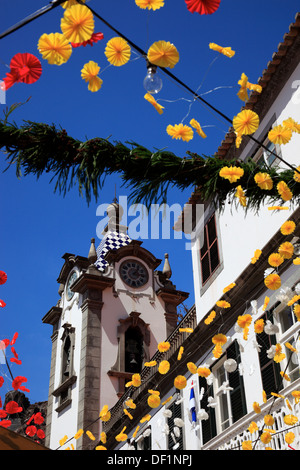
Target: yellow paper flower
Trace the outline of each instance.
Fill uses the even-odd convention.
[[[216,304],[217,306],[221,308],[225,308],[226,309],[231,307],[231,304],[228,302],[224,300],[219,300],[221,301],[217,301]]]
[[[248,81],[248,77],[243,73],[242,72],[241,78],[238,83],[240,85],[240,89],[237,95],[242,101],[247,101],[249,97],[248,96],[248,91],[247,87]]]
[[[300,257],[298,257],[294,259],[293,262],[294,265],[300,265]]]
[[[95,448],[96,451],[107,450],[107,448],[101,445],[97,446]]]
[[[272,415],[268,414],[264,416],[264,423],[268,426],[272,426],[275,422],[275,421]]]
[[[91,92],[95,92],[99,90],[101,87],[103,82],[98,75],[100,69],[99,65],[96,62],[92,61],[88,61],[90,62],[86,63],[81,71],[81,75],[82,79],[88,82],[88,88]]]
[[[145,416],[141,418],[140,423],[143,423],[150,420],[151,418],[151,416],[152,415],[149,414],[145,415]]]
[[[168,342],[160,342],[158,345],[158,350],[161,352],[165,352],[169,350],[170,348],[170,343]]]
[[[256,423],[253,421],[252,421],[249,426],[248,429],[251,434],[257,431],[258,431],[258,427]]]
[[[260,438],[261,440],[264,444],[268,444],[271,441],[272,437],[269,431],[266,431],[262,433]]]
[[[162,406],[163,406],[167,403],[172,400],[173,396],[169,396],[163,403],[162,401]]]
[[[106,57],[110,64],[117,66],[121,66],[125,64],[130,60],[131,54],[131,49],[129,45],[126,40],[121,37],[114,37],[107,42],[106,47],[104,52]]]
[[[259,402],[254,402],[253,405],[253,409],[255,413],[259,414],[261,413],[261,409],[258,403]]]
[[[197,134],[203,138],[206,138],[207,136],[202,129],[200,124],[197,120],[193,119],[190,120],[190,125],[196,130]]]
[[[226,56],[227,57],[231,58],[235,55],[235,51],[233,51],[231,47],[228,46],[224,47],[218,45],[214,43],[209,43],[209,48],[222,54]]]
[[[131,386],[131,385],[135,387],[139,387],[141,384],[141,379],[140,374],[137,373],[132,375],[132,380],[124,385],[127,387]]]
[[[105,444],[107,440],[107,437],[105,432],[103,430],[100,435],[100,438],[101,442]]]
[[[186,378],[184,376],[180,375],[178,375],[174,380],[174,385],[176,389],[181,390],[185,388],[187,384]]]
[[[43,34],[40,38],[38,42],[38,49],[44,59],[48,61],[49,64],[54,65],[61,65],[67,62],[70,57],[72,53],[72,47],[68,40],[60,33],[52,33],[48,34]]]
[[[267,288],[271,290],[277,290],[281,285],[281,280],[279,275],[275,273],[273,273],[269,275],[264,279],[264,282]]]
[[[268,261],[268,263],[273,267],[277,267],[281,265],[284,261],[284,260],[283,256],[278,253],[273,253],[269,256]]]
[[[65,9],[69,8],[74,5],[77,5],[78,4],[77,0],[68,0],[64,2],[61,6]],[[86,0],[82,0],[83,2],[84,4]]]
[[[92,440],[95,440],[96,439],[94,435],[93,435],[91,431],[87,430],[86,433],[88,437]]]
[[[160,115],[164,112],[163,111],[164,107],[160,105],[150,93],[146,93],[144,96],[144,97],[149,103],[153,105],[153,106]]]
[[[181,360],[184,350],[184,347],[182,346],[180,346],[177,358],[177,360]]]
[[[61,439],[59,441],[60,446],[63,446],[68,439],[68,436],[66,435]]]
[[[288,186],[284,181],[280,181],[277,185],[277,190],[281,197],[284,201],[288,201],[292,199],[293,195],[292,191],[290,190]]]
[[[164,360],[160,362],[158,369],[159,373],[163,375],[167,373],[168,372],[170,368],[170,363],[166,360]]]
[[[229,291],[234,287],[236,286],[236,283],[231,283],[223,289],[223,293],[225,293]]]
[[[285,371],[280,371],[280,375],[287,381],[291,381],[290,377],[285,373],[283,372]]]
[[[137,433],[140,428],[140,426],[138,425],[135,430],[132,437],[133,437],[133,439],[136,437]]]
[[[296,227],[296,223],[291,220],[288,220],[282,225],[280,230],[283,235],[289,235],[293,233]]]
[[[252,445],[252,441],[248,440],[247,441],[243,441],[242,444],[242,450],[246,450],[248,451],[253,449]]]
[[[282,353],[282,346],[278,343],[277,342],[275,349],[275,354],[274,359],[273,357],[274,362],[278,363],[280,362],[286,357],[284,353]]]
[[[269,131],[268,136],[269,139],[272,143],[282,145],[280,144],[285,144],[289,142],[292,136],[292,131],[288,128],[281,126],[283,125],[278,125],[271,130]]]
[[[126,414],[129,418],[130,419],[131,419],[132,421],[133,417],[129,411],[128,413],[128,411],[125,407],[123,410],[124,414]]]
[[[285,434],[285,440],[287,444],[292,444],[295,438],[295,434],[293,432],[289,432]]]
[[[260,257],[262,253],[263,252],[259,249],[258,249],[256,250],[255,251],[254,255],[251,259],[251,264],[255,264],[258,260]]]
[[[222,168],[219,173],[219,176],[225,179],[228,179],[230,183],[234,183],[244,175],[244,171],[243,169],[238,167],[232,166],[228,167],[226,166]]]
[[[115,439],[119,442],[123,442],[127,441],[127,436],[128,438],[127,434],[126,434],[123,432],[119,433],[116,437],[115,435]]]
[[[200,377],[202,377],[207,378],[211,373],[210,369],[206,367],[200,366],[199,368],[198,366],[197,372]]]
[[[75,434],[74,437],[76,440],[80,438],[84,433],[84,430],[83,429],[79,429]]]
[[[283,127],[290,129],[293,132],[300,133],[300,127],[299,123],[298,123],[292,118],[288,118],[282,122]]]
[[[196,374],[197,372],[197,366],[192,362],[188,362],[187,365],[188,370],[193,374]]]
[[[295,315],[296,316],[298,321],[300,321],[300,304],[296,304],[293,309],[293,311]]]
[[[215,358],[219,358],[222,354],[222,347],[227,341],[227,337],[224,335],[220,333],[215,335],[214,335],[212,339],[213,344],[215,344],[215,348],[213,350],[213,354]]]
[[[136,408],[136,404],[134,403],[132,399],[127,399],[129,400],[125,401],[125,405],[129,408],[134,409]]]
[[[264,326],[265,324],[263,319],[258,319],[254,324],[254,330],[256,334],[259,334],[263,332],[264,330]]]
[[[66,9],[63,17],[61,20],[61,28],[62,32],[67,39],[71,42],[76,43],[80,43],[89,40],[94,32],[94,18],[92,13],[89,8],[83,5],[77,4]]]
[[[175,46],[169,42],[161,40],[156,42],[151,45],[147,53],[147,57],[150,63],[156,65],[160,67],[165,67],[172,68],[178,63],[179,59],[179,54]]]
[[[263,402],[266,403],[267,401],[267,395],[264,389],[262,392]]]
[[[239,135],[248,135],[253,133],[258,129],[259,125],[259,118],[257,114],[251,110],[247,109],[242,111],[236,116],[233,119],[233,125],[234,129],[238,134]]]
[[[285,346],[293,352],[297,353],[298,352],[296,348],[294,348],[288,341],[287,343],[286,341]]]
[[[211,323],[212,323],[216,316],[216,312],[213,310],[204,321],[205,324],[208,325]]]
[[[161,401],[159,396],[155,394],[151,394],[148,398],[147,403],[148,401],[148,405],[152,408],[156,408],[160,405],[160,401]]]
[[[168,134],[173,138],[171,139],[182,139],[182,140],[187,142],[193,139],[193,132],[192,128],[188,126],[181,123],[180,124],[170,125],[168,125],[166,130]]]
[[[252,321],[252,316],[249,314],[244,314],[246,315],[238,316],[237,323],[239,327],[244,329],[245,328],[249,327]]]
[[[290,209],[286,206],[270,206],[272,207],[268,207],[269,212],[270,211],[277,210],[281,211],[279,210],[288,210]]]
[[[273,181],[269,174],[267,173],[260,172],[255,175],[254,179],[257,184],[261,189],[266,190],[271,190],[273,187]]]
[[[294,172],[294,174],[293,178],[296,182],[300,182],[300,165],[298,168],[297,166],[297,171]]]
[[[146,367],[152,367],[156,365],[157,365],[157,361],[153,360],[155,361],[145,362],[144,365]]]
[[[185,327],[187,328],[179,328],[179,332],[182,333],[192,333],[194,331],[193,328]]]
[[[300,299],[300,295],[296,295],[292,297],[293,298],[289,300],[287,304],[288,306],[292,306],[295,303]]]
[[[164,6],[164,0],[135,0],[136,5],[142,9],[146,9],[155,11],[156,10]]]
[[[290,414],[289,415],[285,415],[283,419],[285,424],[288,425],[292,426],[298,422],[298,418],[294,415]]]
[[[278,250],[279,253],[286,259],[291,259],[293,255],[294,251],[294,246],[289,242],[285,242],[281,244]]]
[[[245,195],[244,190],[243,190],[241,185],[239,185],[238,187],[237,185],[235,196],[236,197],[239,199],[240,204],[244,207],[246,207],[247,203],[247,200]]]
[[[298,404],[300,400],[300,391],[292,391],[291,394],[294,398],[295,400],[295,404]]]
[[[265,311],[269,303],[270,299],[268,296],[266,296],[264,302],[262,309],[262,311]]]

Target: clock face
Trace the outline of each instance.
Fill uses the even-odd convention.
[[[121,264],[120,271],[120,275],[123,281],[130,287],[135,288],[141,287],[147,283],[148,279],[148,272],[146,268],[140,263],[134,260],[128,260]]]
[[[73,272],[72,272],[68,280],[66,292],[67,296],[67,300],[71,300],[73,297],[75,293],[70,288],[73,283],[74,283],[78,276],[77,272],[75,271]]]

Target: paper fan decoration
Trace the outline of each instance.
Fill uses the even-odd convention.
[[[3,80],[5,85],[6,90],[11,87],[14,83],[18,82],[22,83],[31,84],[37,81],[40,77],[42,73],[42,68],[41,63],[38,58],[33,55],[29,53],[18,53],[11,59],[10,66],[10,72],[8,72]]]
[[[220,0],[185,0],[188,10],[192,13],[198,12],[201,15],[213,14],[216,10],[217,11],[220,5]]]
[[[82,46],[91,45],[92,47],[94,43],[96,43],[104,38],[104,36],[102,32],[97,32],[99,33],[93,33],[90,39],[82,42],[80,43],[75,43],[71,42],[71,46],[74,48],[76,48]]]

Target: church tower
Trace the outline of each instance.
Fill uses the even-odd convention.
[[[141,371],[145,362],[149,360],[157,350],[157,344],[167,338],[177,324],[177,307],[188,297],[187,293],[177,290],[170,280],[171,272],[167,254],[162,271],[156,270],[162,262],[143,247],[141,241],[131,240],[127,233],[127,228],[121,225],[122,215],[122,207],[115,202],[107,206],[108,223],[103,233],[103,238],[96,251],[94,238],[92,240],[87,258],[66,252],[62,257],[64,262],[57,281],[59,285],[59,300],[42,319],[43,323],[52,325],[52,346],[45,446],[55,449],[60,447],[59,441],[65,436],[79,450],[91,448],[91,442],[85,432],[79,439],[72,439],[79,429],[92,431],[97,440],[101,431],[99,413],[105,404],[110,408],[115,404],[125,391],[125,384],[130,381],[133,373]]]

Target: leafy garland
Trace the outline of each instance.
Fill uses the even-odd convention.
[[[93,195],[97,201],[107,175],[119,172],[125,185],[131,189],[130,198],[133,202],[144,203],[148,208],[153,203],[166,202],[168,189],[174,187],[182,190],[195,186],[202,202],[209,201],[222,208],[226,200],[239,202],[235,196],[237,186],[242,186],[247,200],[246,210],[251,208],[257,210],[266,202],[281,205],[285,203],[276,189],[277,182],[284,181],[293,193],[292,203],[300,203],[300,184],[294,180],[294,171],[290,169],[280,170],[265,166],[258,166],[254,161],[225,160],[218,157],[201,156],[190,152],[182,158],[169,151],[161,150],[152,151],[134,142],[118,143],[113,144],[106,139],[96,138],[84,142],[70,137],[64,129],[59,129],[54,125],[25,121],[21,127],[6,121],[12,109],[7,112],[4,120],[0,120],[0,149],[4,149],[8,166],[15,165],[17,176],[32,174],[38,178],[45,173],[54,173],[50,181],[56,180],[54,191],[65,195],[74,185],[78,184],[80,194],[85,196],[89,204]],[[237,166],[244,170],[243,176],[234,184],[219,176],[221,168],[232,165]],[[260,189],[254,180],[254,175],[259,171],[268,173],[275,183],[270,191]]]

